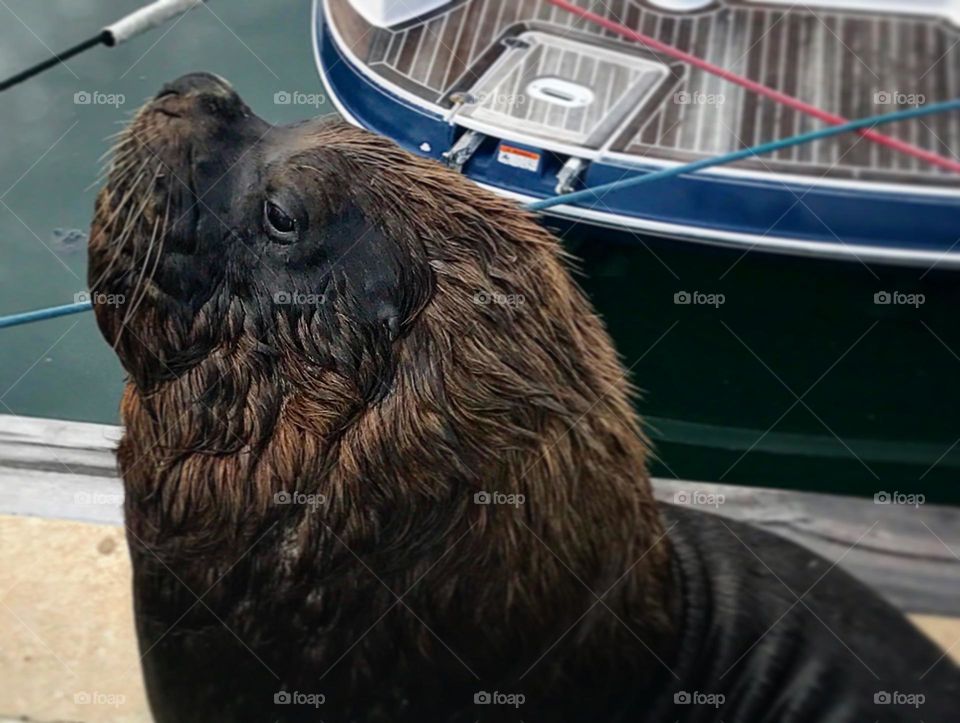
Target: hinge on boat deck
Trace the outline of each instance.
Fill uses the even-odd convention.
[[[563,166],[557,175],[557,184],[555,188],[556,194],[561,195],[570,193],[576,190],[577,182],[580,176],[587,167],[587,161],[577,157],[570,157]]]
[[[461,173],[463,167],[476,151],[485,138],[483,134],[473,130],[466,130],[450,149],[442,154],[443,161],[451,168]]]

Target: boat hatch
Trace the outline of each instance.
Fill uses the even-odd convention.
[[[457,114],[458,119],[468,118],[484,126],[489,135],[499,135],[519,131],[592,149],[601,147],[626,120],[640,109],[670,75],[669,66],[635,52],[614,50],[541,31],[525,31],[501,44],[499,56],[462,97],[466,101]]]

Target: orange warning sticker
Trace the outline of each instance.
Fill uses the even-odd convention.
[[[539,170],[541,154],[536,152],[503,144],[499,147],[498,162],[513,167],[528,171],[535,172]]]

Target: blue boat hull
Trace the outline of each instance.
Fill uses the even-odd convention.
[[[772,176],[702,172],[611,193],[594,203],[556,208],[550,214],[594,227],[605,236],[628,242],[642,234],[761,251],[928,268],[960,268],[960,195],[952,189],[915,189],[866,183],[829,184]],[[348,120],[392,139],[411,152],[440,160],[462,131],[440,115],[405,100],[369,78],[359,63],[339,45],[324,17],[322,3],[315,3],[314,36],[318,67],[334,104]],[[540,157],[536,170],[527,170],[499,162],[499,152],[504,139],[488,137],[462,169],[474,181],[524,203],[555,195],[556,175],[565,159],[539,148],[509,142],[512,146]],[[583,187],[592,187],[663,168],[659,164],[623,166],[593,161],[580,179]]]

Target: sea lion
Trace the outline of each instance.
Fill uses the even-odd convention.
[[[922,719],[944,721],[960,678],[955,668],[896,611],[829,562],[774,536],[708,515],[654,503],[646,470],[648,447],[631,403],[631,389],[603,325],[569,274],[560,245],[530,214],[373,134],[330,120],[275,127],[255,116],[225,80],[199,72],[165,85],[123,132],[91,225],[89,278],[93,298],[125,298],[125,305],[95,305],[98,324],[129,374],[121,408],[125,433],[118,450],[144,673],[153,714],[162,723],[226,721],[890,721],[920,718],[916,707],[874,701],[885,690],[926,696]]]

